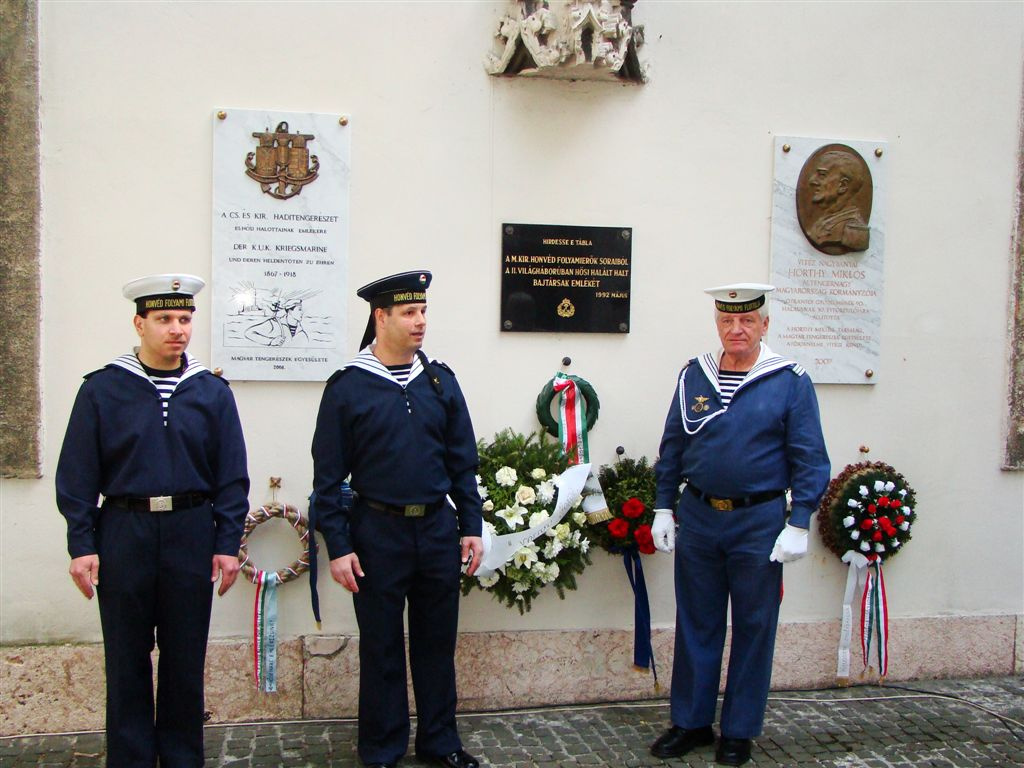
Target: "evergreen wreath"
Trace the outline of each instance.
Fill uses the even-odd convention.
[[[554,389],[553,380],[549,380],[539,394],[536,401],[536,413],[539,421],[547,433],[556,438],[559,438],[559,425],[557,419],[552,415],[551,406],[557,394]],[[589,432],[597,421],[600,408],[600,401],[592,385],[586,380],[571,374],[568,378],[574,381],[579,388],[586,405],[586,421],[585,428]]]
[[[911,529],[916,519],[916,501],[914,491],[904,477],[889,465],[882,462],[863,462],[849,465],[831,481],[818,508],[819,526],[825,545],[840,558],[850,549],[863,554],[871,562],[881,562],[895,556],[911,538]]]
[[[599,473],[599,479],[612,519],[591,527],[590,535],[596,544],[611,554],[619,554],[628,549],[636,549],[643,554],[653,554],[655,550],[651,529],[654,518],[654,507],[656,488],[654,469],[643,456],[638,460],[623,458],[614,464],[602,466]]]

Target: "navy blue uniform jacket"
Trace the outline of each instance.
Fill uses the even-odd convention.
[[[146,497],[196,492],[210,496],[216,528],[215,554],[237,555],[248,505],[249,484],[244,440],[234,398],[226,382],[189,358],[186,370],[169,400],[168,425],[164,427],[161,398],[156,388],[139,366],[138,372],[130,371],[115,362],[86,376],[74,403],[56,471],[57,506],[68,522],[68,551],[72,558],[97,553],[95,527],[99,512],[98,495]]]
[[[405,388],[365,349],[353,364],[337,372],[329,379],[322,397],[312,447],[317,525],[324,537],[331,560],[352,553],[347,514],[342,505],[341,483],[351,474],[350,487],[365,498],[389,504],[398,505],[438,502],[449,493],[456,506],[461,536],[480,536],[482,531],[482,505],[475,478],[479,462],[475,436],[464,397],[452,371],[434,360],[433,368],[440,380],[441,394],[436,391],[417,358]]]

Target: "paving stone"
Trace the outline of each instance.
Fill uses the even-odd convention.
[[[753,745],[751,765],[796,768],[981,768],[1024,765],[1024,678],[1015,677],[980,680],[923,681],[910,686],[865,686],[819,691],[785,691],[771,696],[762,735]],[[594,766],[623,766],[627,768],[712,768],[715,748],[706,746],[678,759],[660,760],[649,755],[649,746],[670,722],[666,700],[536,711],[464,714],[458,718],[466,748],[490,768],[590,768]],[[356,723],[350,720],[233,725],[215,724],[206,726],[206,768],[356,768],[360,765],[355,751]],[[100,768],[106,755],[101,732],[0,738],[0,765],[4,768]],[[422,768],[411,747],[403,768]]]

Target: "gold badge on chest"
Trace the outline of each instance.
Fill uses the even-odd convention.
[[[709,398],[702,396],[695,396],[695,402],[692,406],[692,410],[696,413],[700,413],[709,410],[711,406],[707,405]]]

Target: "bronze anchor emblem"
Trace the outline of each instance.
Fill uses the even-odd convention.
[[[317,179],[319,167],[319,161],[316,155],[310,155],[306,144],[315,138],[312,134],[290,133],[288,123],[281,121],[274,131],[255,132],[251,135],[259,140],[259,145],[255,152],[248,153],[245,160],[246,175],[260,183],[262,191],[278,199],[286,199],[299,194],[304,186]]]

